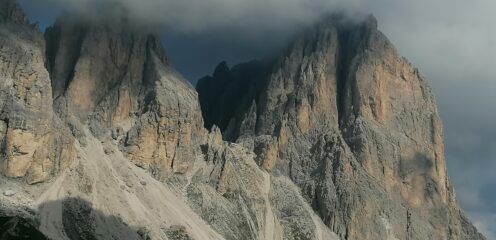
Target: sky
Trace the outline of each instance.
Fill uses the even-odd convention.
[[[496,240],[496,43],[496,1],[490,0],[321,0],[111,0],[128,6],[135,18],[162,26],[164,30],[163,41],[171,62],[187,79],[194,83],[201,77],[211,73],[219,62],[226,60],[230,65],[275,54],[295,32],[311,24],[329,11],[346,11],[356,17],[360,13],[372,13],[378,19],[379,29],[385,33],[403,55],[430,80],[437,99],[445,130],[447,164],[451,179],[454,184],[459,202],[476,226],[491,240]],[[95,4],[97,0],[19,0],[32,20],[39,21],[42,29],[51,24],[62,9],[69,7],[83,9],[90,3]]]

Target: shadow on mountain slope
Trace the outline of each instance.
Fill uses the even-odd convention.
[[[28,219],[23,218],[18,216],[4,216],[1,213],[0,220],[0,239],[4,240],[27,239],[46,240],[48,239],[44,234],[39,231],[33,222]]]
[[[0,210],[0,240],[16,240],[20,239],[33,240],[58,239],[85,240],[110,239],[124,239],[147,240],[151,239],[146,228],[130,226],[117,216],[108,215],[99,210],[95,209],[91,203],[81,198],[64,198],[66,199],[43,203],[39,207],[36,213],[31,216],[24,214],[24,216],[15,211]],[[168,229],[164,229],[164,233],[170,239],[190,239],[186,232],[179,227],[173,227]]]

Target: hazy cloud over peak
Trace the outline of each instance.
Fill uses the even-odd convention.
[[[192,32],[198,32],[237,27],[246,30],[284,28],[296,25],[305,25],[313,23],[323,15],[338,9],[352,9],[354,5],[358,5],[360,1],[318,0],[197,0],[107,0],[102,1],[90,0],[46,0],[50,3],[57,5],[63,8],[81,11],[86,11],[91,14],[95,11],[95,6],[105,6],[121,4],[130,10],[130,15],[135,19],[161,25],[177,31]]]

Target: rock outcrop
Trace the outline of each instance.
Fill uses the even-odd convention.
[[[454,193],[446,172],[443,141],[443,129],[429,85],[423,77],[404,58],[400,57],[395,48],[377,28],[376,20],[371,16],[362,22],[350,22],[341,17],[333,16],[321,22],[302,36],[276,61],[269,66],[262,66],[257,70],[271,69],[270,73],[248,79],[245,89],[261,89],[260,92],[237,91],[234,83],[244,80],[228,77],[236,74],[237,65],[231,72],[224,64],[219,65],[213,76],[200,80],[197,87],[203,109],[233,101],[221,93],[237,92],[239,108],[236,112],[225,111],[218,115],[211,111],[204,112],[204,117],[223,128],[224,138],[246,146],[257,154],[257,163],[275,176],[287,176],[298,185],[306,199],[329,227],[343,239],[483,239],[459,212]]]

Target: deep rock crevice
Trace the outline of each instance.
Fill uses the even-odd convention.
[[[73,45],[65,49],[61,49],[62,34],[68,34],[64,32],[65,29],[60,26],[61,22],[57,22],[54,27],[47,28],[45,32],[46,52],[46,67],[50,75],[52,84],[52,96],[54,100],[60,97],[63,93],[67,91],[71,80],[75,77],[76,65],[81,56],[81,50],[83,46],[83,42],[86,35],[89,30],[86,26],[75,26],[75,29],[72,33],[76,40]],[[58,51],[67,51],[67,57],[60,62],[56,62]],[[55,72],[56,64],[64,64],[62,71]]]

